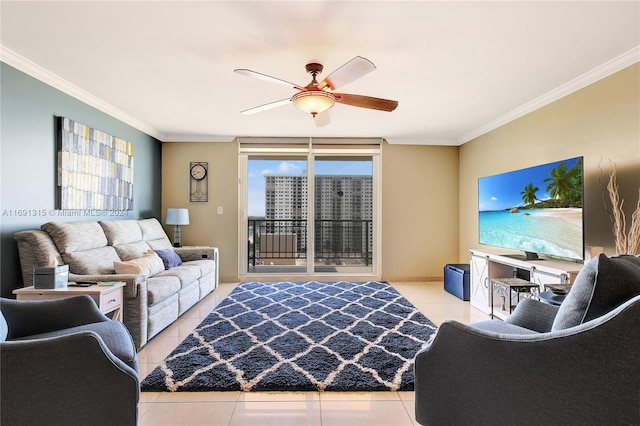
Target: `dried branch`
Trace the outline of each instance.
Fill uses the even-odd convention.
[[[613,231],[616,244],[616,254],[626,254],[627,249],[626,226],[626,218],[623,209],[624,200],[621,200],[619,196],[616,175],[615,163],[614,166],[609,174],[609,181],[607,188],[612,206]]]
[[[633,212],[631,224],[628,236],[628,247],[627,254],[636,254],[640,252],[640,188],[639,191],[639,196],[635,211]]]

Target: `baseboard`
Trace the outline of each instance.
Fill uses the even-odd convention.
[[[276,281],[310,281],[314,280],[321,281],[333,281],[337,280],[354,281],[381,280],[391,282],[444,282],[443,276],[385,276],[381,277],[375,276],[356,276],[334,275],[317,275],[313,276],[303,275],[255,275],[251,275],[236,277],[220,277],[221,283],[235,283],[247,281],[263,281],[267,282]]]
[[[443,276],[384,276],[381,278],[385,281],[394,282],[443,282],[444,280]]]
[[[326,282],[333,281],[376,281],[382,279],[378,276],[366,275],[344,275],[334,274],[316,275],[294,274],[252,274],[238,277],[238,282],[254,281],[259,282],[288,281],[293,282],[316,281]]]

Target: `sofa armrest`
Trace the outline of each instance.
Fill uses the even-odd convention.
[[[137,298],[140,291],[146,291],[147,279],[144,275],[126,274],[115,274],[93,275],[75,274],[70,272],[69,277],[69,282],[86,281],[121,281],[125,283],[124,292],[124,298]]]
[[[213,260],[215,267],[214,289],[218,286],[219,282],[220,267],[219,254],[219,250],[217,247],[197,246],[192,246],[190,247],[186,247],[174,248],[174,250],[180,257],[184,261],[208,260]]]
[[[106,275],[86,275],[70,274],[70,281],[84,280],[89,281],[112,281],[116,280],[125,282],[123,308],[123,321],[130,333],[135,345],[138,350],[148,341],[148,296],[147,292],[148,286],[148,279],[143,275],[110,274]]]
[[[111,353],[96,333],[83,332],[52,338],[0,343],[2,358],[0,369],[2,424],[104,424],[135,425],[137,421],[137,407],[139,400],[139,382],[136,372]]]
[[[219,252],[217,247],[199,246],[194,246],[190,247],[177,247],[173,249],[180,257],[184,261],[191,261],[196,260],[209,259],[213,260],[217,262]]]
[[[53,331],[109,320],[99,309],[91,297],[87,295],[79,295],[71,298],[46,300],[26,300],[0,299],[0,307],[8,327],[8,340]]]
[[[518,304],[513,312],[505,321],[512,324],[542,333],[551,331],[552,325],[559,308],[558,306],[547,304],[534,299],[524,298]]]

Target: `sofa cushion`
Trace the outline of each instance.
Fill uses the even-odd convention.
[[[149,251],[140,258],[124,261],[115,261],[113,266],[116,274],[136,274],[148,276],[152,276],[164,271],[164,265],[158,255],[153,251]]]
[[[77,222],[67,222],[63,223],[55,222],[50,222],[42,225],[41,229],[46,232],[50,236],[61,255],[62,254],[93,249],[107,246],[108,242],[105,234],[101,226],[95,221],[79,221]]]
[[[180,266],[182,264],[182,260],[178,254],[172,249],[159,249],[161,250],[156,250],[156,252],[162,260],[166,270],[170,269],[174,267]]]
[[[118,255],[120,259],[124,261],[140,258],[150,250],[149,246],[146,242],[142,241],[135,242],[124,244],[114,246]]]
[[[209,259],[202,259],[200,260],[195,260],[191,261],[183,262],[183,265],[190,266],[195,266],[199,268],[201,277],[215,272],[215,268],[216,264]]]
[[[592,259],[583,266],[565,299],[559,309],[552,327],[552,331],[560,330],[578,325],[598,317],[612,310],[633,297],[640,294],[640,257],[628,255],[609,257],[601,253],[597,258]]]
[[[166,239],[166,234],[160,223],[157,219],[153,218],[147,219],[142,219],[138,221],[138,226],[140,227],[142,234],[142,240],[152,240],[159,239],[165,237]]]
[[[195,266],[188,266],[184,264],[162,272],[157,276],[173,276],[179,278],[181,284],[181,288],[185,287],[196,281],[200,278],[201,274],[200,269]]]
[[[149,219],[138,220],[138,223],[142,232],[143,239],[153,250],[166,249],[171,249],[172,245],[160,223],[157,219],[153,218]]]
[[[129,243],[137,242],[142,240],[142,233],[137,220],[116,220],[112,221],[100,221],[99,223],[102,228],[103,229],[109,245],[116,246]]]
[[[145,241],[153,250],[168,249],[172,249],[172,245],[170,241],[167,237],[162,238],[154,240],[145,240]]]
[[[85,275],[93,275],[114,274],[114,261],[121,261],[114,248],[110,246],[88,250],[66,253],[62,255],[64,262],[69,265],[69,273]]]
[[[148,305],[151,306],[164,301],[171,296],[178,293],[181,287],[181,284],[179,278],[175,276],[161,276],[157,275],[149,278],[147,288]]]

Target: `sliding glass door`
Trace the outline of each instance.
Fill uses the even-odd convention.
[[[239,156],[240,208],[242,213],[239,275],[264,274],[347,275],[379,275],[378,181],[379,157],[371,150],[364,152],[356,148],[315,147],[310,143],[295,145],[290,149],[279,147],[269,149],[250,147],[241,150]]]
[[[317,157],[314,163],[314,236],[314,272],[331,273],[373,273],[373,258],[373,163],[371,158],[355,158]]]
[[[247,232],[247,273],[307,273],[307,213],[308,209],[307,196],[307,158],[248,156],[247,169],[247,205],[248,209]]]

